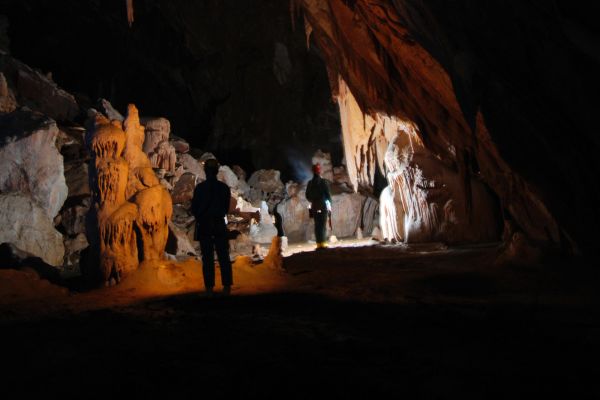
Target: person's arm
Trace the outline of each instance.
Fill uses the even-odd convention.
[[[197,218],[198,212],[200,209],[201,200],[200,187],[196,186],[194,190],[191,207],[192,214]]]
[[[221,192],[222,198],[220,199],[220,203],[222,207],[222,211],[225,216],[229,213],[231,202],[231,191],[229,187],[226,184],[222,183],[222,190]]]

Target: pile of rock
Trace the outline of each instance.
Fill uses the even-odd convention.
[[[81,110],[74,97],[57,86],[52,79],[5,54],[0,54],[0,243],[6,243],[30,257],[39,257],[44,263],[59,268],[63,274],[78,273],[82,254],[89,252],[90,227],[95,221],[88,221],[93,203],[90,185],[90,150],[87,145],[94,137],[94,121],[102,118],[126,131],[133,131],[124,116],[105,99],[99,99],[94,109]],[[304,241],[313,238],[313,224],[308,215],[308,202],[305,197],[306,184],[293,182],[283,183],[279,171],[266,169],[255,171],[249,176],[239,165],[221,165],[217,178],[230,187],[232,196],[230,205],[229,226],[235,237],[231,242],[232,255],[256,253],[256,246],[268,246],[277,232],[273,222],[275,211],[282,217],[284,230],[291,241]],[[133,168],[128,180],[128,195],[158,182],[168,191],[172,199],[173,213],[169,224],[166,252],[176,257],[199,256],[198,242],[194,241],[195,220],[190,209],[195,186],[206,179],[202,165],[207,159],[216,158],[213,154],[192,148],[184,139],[171,134],[171,124],[166,118],[140,117],[140,146],[150,163],[150,168]],[[330,155],[318,150],[312,160],[321,164],[324,178],[331,181],[333,200],[333,230],[330,234],[340,237],[355,236],[360,230],[367,236],[377,225],[378,202],[353,191],[345,166],[333,166]],[[124,157],[129,165],[137,165],[139,160],[125,149]],[[84,118],[87,112],[85,127],[74,122],[75,118]]]

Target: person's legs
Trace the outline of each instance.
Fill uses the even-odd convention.
[[[315,237],[318,247],[323,247],[326,242],[326,232],[327,212],[317,212],[314,217],[315,229]]]
[[[230,290],[228,289],[232,284],[232,267],[229,254],[229,244],[228,240],[226,236],[215,236],[215,246],[220,266],[221,274],[221,279],[223,286],[225,290]]]
[[[199,238],[201,250],[202,258],[202,266],[204,282],[205,287],[207,291],[211,291],[215,284],[215,278],[214,255],[214,240],[212,236],[203,236]]]

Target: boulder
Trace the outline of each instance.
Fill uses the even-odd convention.
[[[376,199],[371,197],[367,197],[363,203],[362,214],[362,229],[364,235],[370,235],[374,228],[378,225],[379,217],[379,203]]]
[[[89,243],[84,233],[81,233],[72,238],[68,238],[64,240],[65,252],[65,264],[64,262],[65,272],[78,272],[78,269],[73,270],[73,266],[74,267],[78,266],[81,258],[82,251],[88,247]]]
[[[296,183],[290,184],[289,182],[287,186],[288,197],[277,205],[275,210],[282,217],[284,232],[290,241],[305,241],[310,235],[309,229],[311,227],[308,208],[310,203],[306,200],[302,186]]]
[[[88,163],[71,163],[69,164],[65,164],[65,179],[68,189],[68,198],[83,196],[90,196],[91,194],[89,184]]]
[[[121,122],[125,119],[123,115],[116,110],[109,101],[103,98],[100,98],[97,103],[96,109],[101,112],[110,120],[117,120]]]
[[[251,188],[259,190],[265,193],[271,193],[281,191],[283,192],[284,186],[280,178],[280,171],[276,170],[268,170],[262,169],[253,173],[248,181],[248,183]]]
[[[177,137],[172,137],[170,141],[171,145],[175,148],[176,152],[181,154],[188,153],[190,149],[189,143],[182,139]]]
[[[86,225],[86,216],[89,210],[89,207],[79,205],[73,207],[67,208],[62,211],[60,215],[61,219],[60,224],[62,228],[66,234],[71,236],[76,235],[81,233],[85,233]]]
[[[220,166],[219,171],[217,177],[217,179],[226,184],[227,184],[228,187],[233,188],[237,188],[238,184],[238,179],[235,173],[227,166],[223,165],[224,166]]]
[[[184,203],[188,201],[191,201],[196,184],[196,178],[194,174],[190,173],[184,173],[177,182],[173,190],[172,194],[172,198],[173,204],[177,204]]]
[[[233,165],[231,168],[232,170],[238,178],[238,179],[243,180],[247,179],[246,178],[246,173],[243,169],[243,168],[238,165]]]
[[[7,55],[0,53],[0,71],[2,71],[7,81],[7,86],[11,88],[18,103],[31,109],[42,113],[53,119],[61,121],[73,120],[79,113],[79,107],[74,97],[62,89],[53,81],[49,75],[44,75],[38,72],[21,62]]]
[[[206,179],[205,177],[205,173],[201,164],[201,163],[188,153],[183,154],[177,154],[177,161],[183,168],[184,172],[189,172],[195,175],[198,179],[202,181]]]
[[[21,250],[40,258],[47,264],[58,267],[62,265],[65,252],[62,235],[54,229],[53,222],[46,210],[40,207],[34,199],[23,193],[0,194],[0,243],[9,243]]]
[[[31,196],[45,211],[50,219],[54,218],[58,213],[67,197],[68,191],[64,174],[63,157],[58,151],[55,145],[58,129],[55,122],[41,114],[24,109],[0,116],[0,191],[5,192],[15,191]]]
[[[329,180],[331,183],[334,179],[334,173],[332,165],[330,153],[322,152],[319,148],[315,153],[312,158],[312,165],[319,163],[321,167],[321,176],[325,179]]]
[[[333,234],[336,236],[341,238],[355,236],[357,228],[360,226],[362,215],[362,208],[365,197],[357,193],[343,193],[341,194],[332,196],[332,218]]]
[[[173,222],[169,222],[169,234],[165,251],[170,254],[173,254],[177,256],[193,256],[198,255],[192,243],[187,235],[186,231],[179,229]]]

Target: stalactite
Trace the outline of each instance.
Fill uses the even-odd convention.
[[[128,20],[129,27],[131,27],[134,21],[134,15],[133,0],[126,0],[127,22]]]

